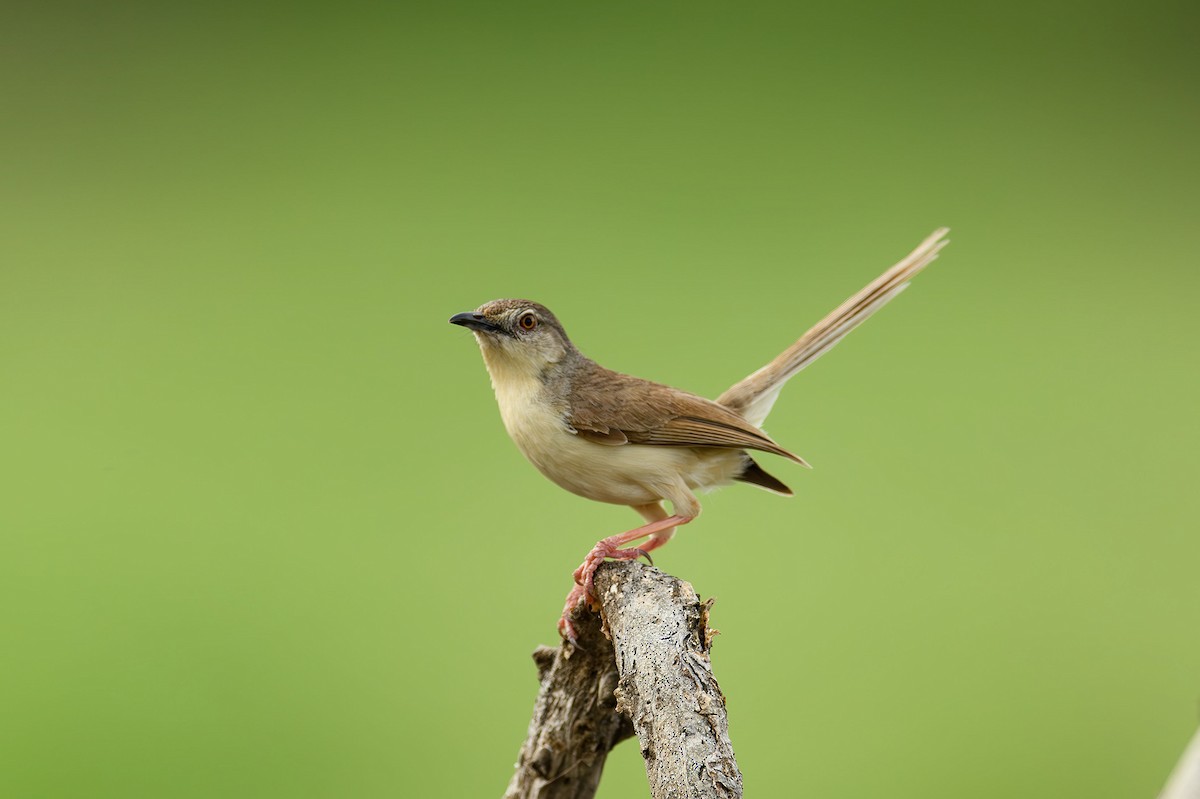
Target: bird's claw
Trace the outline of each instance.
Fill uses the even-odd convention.
[[[575,585],[568,595],[557,626],[560,636],[575,647],[582,649],[579,644],[577,634],[572,619],[576,609],[589,599],[581,585]]]
[[[575,646],[579,647],[571,617],[575,609],[586,602],[594,608],[598,610],[599,601],[595,591],[595,573],[604,560],[610,558],[617,560],[635,560],[642,557],[653,567],[653,560],[646,549],[634,547],[620,548],[605,541],[600,541],[572,574],[575,584],[567,597],[563,611],[557,626],[561,637]]]

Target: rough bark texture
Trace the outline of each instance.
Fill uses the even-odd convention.
[[[618,676],[612,643],[603,634],[600,616],[587,612],[581,614],[575,626],[581,647],[539,647],[533,654],[541,685],[526,739],[520,750],[515,772],[505,794],[505,799],[589,799],[595,794],[607,754],[615,744],[634,734],[629,720],[617,713],[615,692]]]
[[[533,656],[538,663],[541,689],[515,774],[505,795],[506,799],[561,797],[584,799],[594,794],[608,749],[636,730],[653,799],[725,799],[742,796],[742,783],[729,739],[723,696],[712,673],[708,653],[714,631],[707,626],[710,603],[702,603],[689,584],[636,562],[609,562],[601,567],[595,578],[603,620],[587,610],[577,614],[581,647],[540,648]]]
[[[713,674],[708,654],[714,632],[707,626],[710,602],[702,604],[690,584],[638,564],[608,564],[596,582],[606,624],[612,639],[618,665],[617,710],[630,716],[639,739],[653,799],[729,798],[742,796],[742,782],[728,735],[724,698]]]

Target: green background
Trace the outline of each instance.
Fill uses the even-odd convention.
[[[954,241],[906,294],[787,388],[767,425],[772,436],[816,465],[812,473],[770,457],[763,463],[797,490],[789,501],[741,485],[707,497],[704,514],[655,559],[717,600],[715,670],[728,697],[732,736],[750,796],[1152,797],[1197,724],[1200,682],[1200,545],[1196,480],[1200,115],[1194,9],[1181,2],[1146,3],[578,4],[573,3],[336,5],[32,5],[4,12],[0,53],[0,608],[0,795],[7,797],[498,797],[507,782],[536,691],[531,649],[550,641],[571,570],[596,539],[635,525],[633,512],[580,500],[545,482],[506,439],[475,343],[445,319],[497,296],[529,296],[553,307],[583,351],[610,367],[713,396],[758,366],[943,223]],[[626,743],[611,757],[600,797],[646,795],[637,748]]]

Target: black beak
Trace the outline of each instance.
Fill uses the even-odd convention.
[[[464,312],[452,316],[449,320],[450,323],[466,327],[475,331],[490,333],[499,332],[500,328],[486,319],[482,314],[471,312]]]

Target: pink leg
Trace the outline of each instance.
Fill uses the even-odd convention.
[[[660,505],[654,505],[658,513],[647,510],[650,506],[641,506],[636,509],[649,519],[660,514],[665,516],[633,530],[600,540],[572,575],[576,584],[568,595],[558,626],[560,634],[569,641],[575,643],[575,633],[569,617],[577,605],[588,600],[594,600],[594,574],[601,563],[607,558],[618,560],[633,560],[662,545],[667,541],[675,528],[691,521],[695,516],[666,516]],[[650,536],[650,540],[641,548],[620,548],[625,544]]]
[[[647,523],[655,522],[668,518],[669,515],[664,509],[661,503],[652,503],[641,506],[634,506],[634,510],[641,514]],[[666,543],[673,537],[676,528],[671,528],[652,534],[639,548],[644,553],[648,553],[660,547]],[[649,554],[645,555],[649,561]]]

